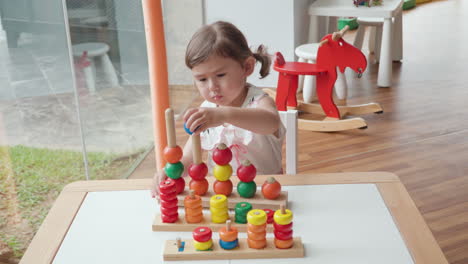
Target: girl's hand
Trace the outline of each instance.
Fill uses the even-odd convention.
[[[224,114],[224,109],[220,108],[204,108],[201,107],[197,108],[192,108],[188,109],[184,116],[184,120],[186,127],[192,131],[194,135],[197,135],[208,128],[213,127],[219,126],[223,124],[225,119]]]
[[[167,177],[164,172],[164,170],[161,170],[156,172],[153,178],[153,181],[151,189],[151,193],[152,197],[158,199],[159,201],[159,186],[160,182],[164,181]]]

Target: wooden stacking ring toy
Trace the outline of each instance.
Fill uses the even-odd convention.
[[[238,245],[238,239],[236,239],[233,241],[224,241],[220,239],[219,242],[220,246],[224,249],[226,250],[230,250],[236,248]]]
[[[202,251],[206,251],[212,248],[213,242],[211,238],[208,241],[204,242],[199,242],[195,240],[194,243],[194,248],[197,250]]]
[[[267,243],[266,244],[266,239],[260,240],[255,240],[247,239],[248,244],[249,248],[260,249],[265,248]]]
[[[278,224],[275,222],[273,222],[273,225],[274,229],[282,232],[287,232],[292,230],[293,222],[290,222],[290,223],[286,225],[282,225]]]
[[[226,196],[221,194],[216,194],[218,195],[213,195],[210,200],[210,208],[216,208],[223,209],[227,207],[227,198]]]
[[[292,222],[293,216],[292,212],[288,209],[285,209],[285,213],[282,213],[280,208],[280,210],[277,210],[274,215],[274,220],[277,224],[282,225],[286,225]]]
[[[232,173],[232,168],[230,164],[225,164],[227,165],[215,165],[213,169],[213,176],[219,181],[226,181],[231,177]]]
[[[251,230],[253,232],[263,232],[266,228],[266,221],[264,224],[260,225],[254,225],[250,223],[247,224],[248,228],[248,230]]]
[[[212,230],[208,227],[198,227],[194,229],[192,234],[194,239],[195,240],[199,242],[205,242],[211,239],[212,235]]]
[[[166,162],[171,163],[176,163],[180,161],[183,155],[183,153],[182,149],[178,146],[174,147],[165,147],[163,153],[164,159],[165,157]]]
[[[266,212],[260,209],[255,209],[250,211],[249,211],[247,215],[247,222],[253,225],[262,225],[266,223],[267,221],[267,216]]]
[[[275,246],[280,249],[287,249],[292,247],[294,243],[294,239],[286,240],[279,240],[275,238],[274,241]]]

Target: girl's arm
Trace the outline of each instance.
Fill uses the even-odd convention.
[[[274,102],[272,98],[266,96],[260,99],[256,108],[225,107],[209,108],[192,108],[187,111],[184,117],[188,127],[196,134],[198,134],[210,127],[215,127],[227,123],[253,132],[259,134],[273,134],[280,128],[280,119]]]
[[[260,99],[256,108],[221,107],[218,109],[225,113],[223,113],[224,117],[224,123],[228,123],[233,125],[253,132],[259,134],[273,134],[279,129],[281,121],[274,101],[270,96],[266,96]]]

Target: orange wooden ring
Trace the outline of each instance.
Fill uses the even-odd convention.
[[[201,196],[195,195],[195,198],[191,198],[190,196],[185,197],[184,202],[184,207],[189,208],[197,208],[201,206],[202,206],[202,201],[200,197]]]
[[[203,208],[200,204],[200,206],[196,208],[190,208],[186,207],[185,209],[185,213],[188,214],[193,215],[197,215],[201,213],[202,213]]]
[[[174,147],[165,147],[163,153],[164,159],[169,163],[176,163],[180,161],[183,155],[183,153],[182,149],[178,146]]]
[[[267,243],[266,239],[262,240],[255,240],[247,239],[247,241],[249,248],[260,249],[265,248]]]
[[[294,239],[284,240],[279,240],[275,238],[274,241],[275,246],[280,249],[287,249],[292,247],[294,243]]]
[[[192,179],[189,184],[189,189],[195,190],[194,191],[197,196],[198,195],[203,196],[208,190],[209,185],[208,181],[204,178],[201,180],[194,180]]]
[[[192,215],[187,215],[186,213],[185,218],[187,223],[198,223],[202,222],[204,218],[203,219],[203,214],[201,213],[202,214]]]
[[[262,232],[253,232],[249,230],[247,232],[247,237],[252,240],[258,240],[256,241],[264,240],[266,237],[266,230]]]
[[[248,225],[247,223],[248,229],[249,231],[257,233],[262,232],[266,230],[266,223],[262,225],[253,225],[248,223]]]
[[[228,232],[225,226],[221,228],[220,227],[219,233],[220,239],[226,242],[230,242],[236,240],[238,236],[238,232],[237,228],[231,226],[230,230]]]

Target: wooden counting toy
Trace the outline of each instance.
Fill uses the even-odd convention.
[[[189,223],[201,223],[203,220],[203,210],[201,198],[197,195],[195,195],[193,190],[190,190],[190,194],[184,199],[185,217],[186,222]]]
[[[207,192],[209,184],[205,177],[208,173],[208,169],[206,164],[202,161],[200,135],[191,135],[192,142],[193,154],[193,164],[189,168],[189,172],[188,170],[189,175],[192,179],[189,184],[190,189],[194,190],[196,195],[203,195]]]
[[[227,201],[227,197],[224,195],[220,194],[218,195],[214,195],[210,200],[210,206],[211,218],[213,223],[225,223],[229,218]]]
[[[230,179],[232,172],[232,168],[229,163],[232,159],[232,152],[224,143],[220,143],[213,152],[213,160],[216,164],[213,170],[213,175],[216,179],[213,185],[213,189],[216,194],[222,194],[228,197],[232,193],[233,185]]]
[[[280,249],[287,249],[293,246],[294,241],[293,240],[293,232],[292,228],[293,222],[292,224],[293,215],[291,211],[286,209],[282,206],[281,209],[277,210],[274,215],[274,237],[275,235],[274,242],[275,246]]]
[[[248,198],[250,198],[254,196],[256,192],[257,186],[254,180],[254,179],[256,175],[256,169],[254,165],[249,162],[251,161],[245,160],[244,160],[237,170],[237,175],[240,181],[237,186],[237,191],[241,197]]]
[[[250,248],[261,249],[266,247],[266,234],[267,216],[265,211],[259,209],[255,209],[248,212],[247,217],[248,224],[247,239],[247,243]]]
[[[160,183],[159,187],[160,191],[160,197],[161,203],[160,208],[161,212],[161,216],[160,218],[163,223],[175,223],[178,219],[178,200],[176,192],[176,183],[171,179],[169,178],[164,181]]]
[[[229,220],[227,221],[226,222],[226,226],[219,229],[219,235],[220,237],[219,244],[223,249],[230,250],[235,248],[238,247],[238,232],[236,227],[232,227],[231,225],[231,221]]]
[[[167,218],[157,215],[154,219],[152,227],[152,231],[191,231],[195,228],[201,225],[214,229],[218,229],[224,226],[226,222],[231,221],[227,207],[228,201],[227,197],[223,195],[215,195],[210,198],[210,213],[204,214],[202,209],[200,196],[194,194],[191,189],[191,194],[184,198],[185,213],[180,213],[174,222],[163,221]],[[247,213],[252,210],[252,205],[246,202],[241,202],[236,206],[234,219],[237,224],[238,222],[237,230],[240,232],[247,232]],[[268,232],[273,232],[273,226],[271,225],[266,226]],[[166,209],[161,209],[162,212],[166,212]]]
[[[182,241],[180,240],[170,240],[166,241],[163,254],[163,260],[168,261],[210,260],[246,259],[275,258],[300,258],[305,256],[304,247],[300,237],[292,238],[292,245],[288,248],[281,249],[275,245],[274,239],[269,238],[265,238],[264,232],[261,225],[252,225],[256,226],[247,239],[239,239],[237,227],[231,226],[231,221],[227,221],[225,226],[222,226],[219,230],[219,235],[220,239],[213,239],[211,228],[204,226],[198,227],[193,230],[193,240]],[[253,223],[261,223],[266,221],[266,215],[262,210],[257,211],[251,210],[254,211],[249,218]]]
[[[177,194],[183,192],[185,185],[185,181],[183,177],[181,177],[184,170],[184,167],[181,161],[180,161],[183,155],[183,151],[176,143],[175,128],[174,117],[174,113],[172,109],[168,108],[165,112],[166,128],[166,132],[168,141],[168,145],[164,150],[163,154],[166,161],[167,162],[164,169],[166,176],[174,180],[176,185],[176,190]]]

